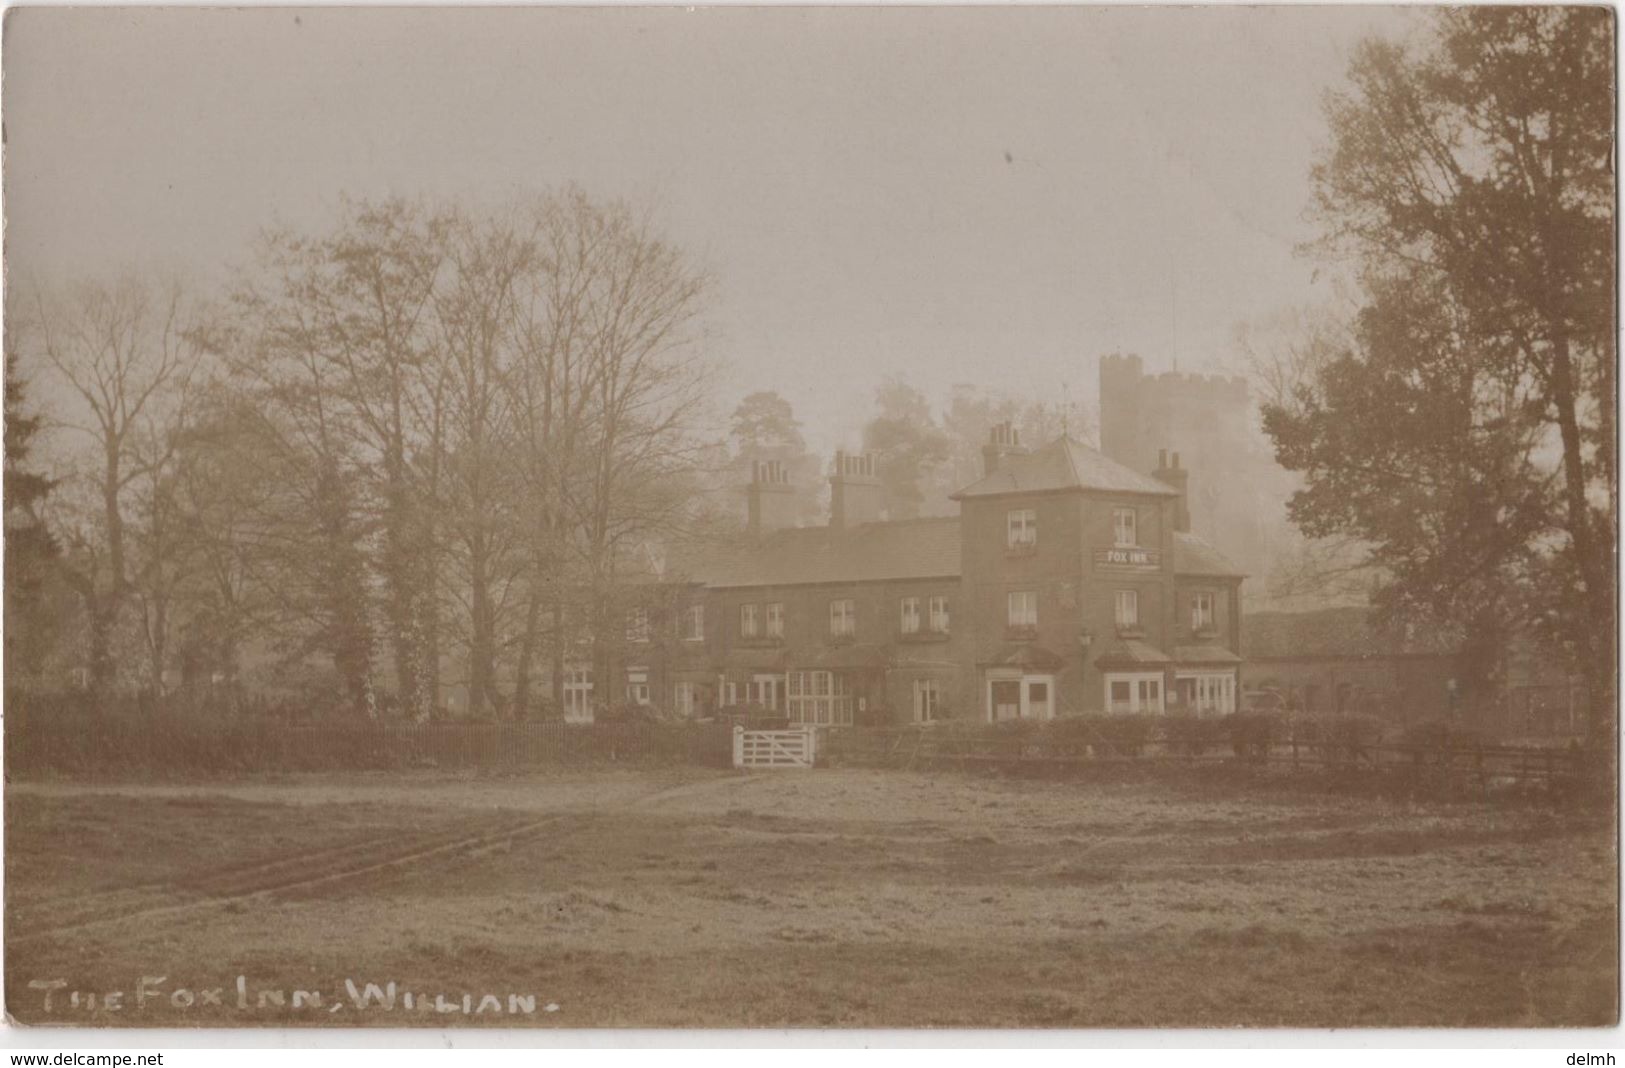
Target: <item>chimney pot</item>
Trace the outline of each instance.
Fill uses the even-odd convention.
[[[757,460],[752,463],[750,484],[746,487],[747,505],[747,527],[750,534],[758,537],[775,530],[795,525],[797,503],[796,496],[783,462],[779,460]]]
[[[990,431],[988,443],[982,449],[984,460],[984,475],[990,475],[998,469],[1004,457],[1024,453],[1028,451],[1021,446],[1019,430],[1011,421],[1006,420],[994,425]]]
[[[880,519],[884,492],[876,475],[876,461],[873,453],[850,455],[843,451],[837,451],[831,479],[831,526],[836,529],[844,529]]]

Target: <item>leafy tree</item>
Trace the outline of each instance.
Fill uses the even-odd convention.
[[[761,391],[746,395],[732,413],[730,433],[739,454],[756,456],[775,449],[789,449],[796,453],[804,453],[806,446],[798,421],[789,402],[775,391]]]
[[[974,481],[984,473],[983,446],[989,441],[992,428],[1002,422],[1020,422],[1022,404],[1015,398],[962,383],[954,385],[942,422],[951,444],[951,479],[956,489]],[[1023,432],[1023,441],[1033,445],[1028,439]]]
[[[878,473],[884,488],[890,519],[909,519],[928,511],[934,514],[947,511],[947,502],[940,490],[939,475],[950,459],[950,438],[935,422],[924,394],[895,377],[884,382],[876,391],[877,414],[863,429],[863,449],[876,454]]]
[[[1614,475],[1614,226],[1612,17],[1606,9],[1573,7],[1462,7],[1434,12],[1431,32],[1414,47],[1374,39],[1361,45],[1350,66],[1350,87],[1327,100],[1332,145],[1313,171],[1314,209],[1325,230],[1320,251],[1352,260],[1363,298],[1350,346],[1264,411],[1282,463],[1305,475],[1306,487],[1291,503],[1293,517],[1309,534],[1352,534],[1367,542],[1385,580],[1379,601],[1394,612],[1421,607],[1479,631],[1518,626],[1557,639],[1589,681],[1593,728],[1609,734],[1613,707],[1615,488]],[[1490,601],[1512,607],[1483,620]]]
[[[821,516],[822,466],[818,457],[809,452],[790,403],[777,392],[763,391],[746,395],[732,413],[730,434],[735,450],[732,463],[728,467],[729,479],[724,491],[735,504],[743,501],[738,487],[749,481],[753,463],[762,460],[777,460],[783,463],[796,495],[798,520],[805,525],[816,523]]]

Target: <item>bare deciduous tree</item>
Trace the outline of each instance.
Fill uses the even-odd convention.
[[[84,604],[89,624],[89,675],[92,688],[101,693],[113,687],[118,667],[113,656],[113,635],[134,583],[128,545],[127,494],[135,480],[152,476],[169,458],[164,442],[200,353],[195,341],[196,311],[178,283],[160,286],[130,277],[110,285],[84,284],[63,293],[34,292],[32,307],[45,361],[75,399],[77,410],[61,420],[86,442],[89,461],[82,474],[97,501],[93,514],[82,516],[67,533],[67,576]]]

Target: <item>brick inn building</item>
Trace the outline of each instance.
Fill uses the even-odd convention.
[[[614,675],[625,674],[625,699],[687,717],[750,709],[818,725],[881,725],[954,718],[993,721],[1100,712],[1222,714],[1236,709],[1240,664],[1240,573],[1189,527],[1187,472],[1174,452],[1148,474],[1131,470],[1068,436],[1029,451],[1008,424],[995,427],[984,451],[984,476],[955,493],[959,516],[889,521],[882,517],[882,488],[871,456],[836,454],[827,526],[794,527],[795,494],[780,463],[756,463],[748,491],[748,528],[735,540],[673,555],[660,579],[662,608],[633,608]],[[592,670],[579,664],[566,671],[566,717],[586,719],[594,702]]]

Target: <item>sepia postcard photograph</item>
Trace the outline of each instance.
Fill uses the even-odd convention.
[[[740,1029],[793,1044],[795,1029],[1612,1029],[1619,1023],[1616,10],[1598,6],[402,7],[35,7],[4,17],[4,1017],[15,1031],[133,1029]]]

